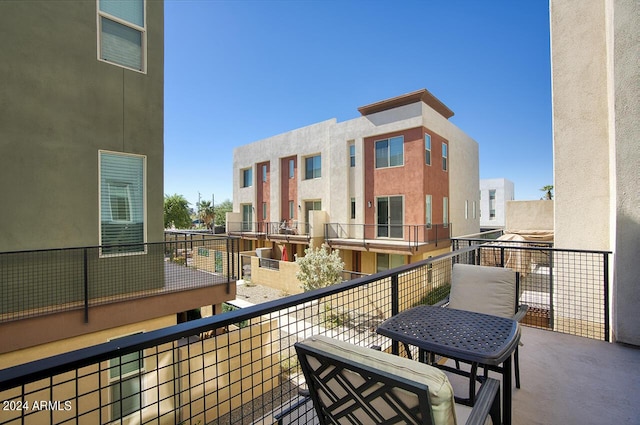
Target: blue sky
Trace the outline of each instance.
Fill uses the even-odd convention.
[[[165,0],[165,194],[182,194],[192,203],[215,196],[215,203],[232,198],[232,148],[328,119],[348,120],[359,116],[357,107],[424,88],[430,91],[456,113],[450,120],[480,144],[480,178],[507,178],[515,183],[516,200],[540,199],[542,186],[553,183],[550,66],[548,5],[546,1],[469,0],[425,1],[200,1]]]

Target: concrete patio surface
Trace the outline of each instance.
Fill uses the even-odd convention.
[[[520,353],[521,389],[513,389],[513,425],[583,425],[596,424],[616,425],[625,424],[640,425],[640,348],[605,342],[523,326]]]

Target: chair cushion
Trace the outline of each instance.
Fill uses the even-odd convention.
[[[454,264],[452,274],[452,281],[449,302],[449,308],[471,311],[509,318],[513,317],[515,313],[516,293],[516,273],[508,268],[459,264]]]
[[[428,385],[430,401],[435,424],[440,425],[456,425],[454,392],[447,377],[441,370],[419,362],[337,340],[318,335],[309,338],[299,343],[331,355],[338,356],[348,363],[365,366],[407,380]],[[418,404],[417,397],[413,394],[406,392],[402,397],[415,398],[414,405]],[[360,375],[353,373],[353,380],[363,380]],[[377,405],[375,409],[385,409],[384,405]],[[344,389],[333,389],[338,393]],[[359,386],[361,382],[357,382],[355,386]],[[399,393],[405,392],[398,388]]]

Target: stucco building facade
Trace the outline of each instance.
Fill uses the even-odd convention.
[[[514,183],[504,178],[497,178],[495,179],[480,179],[480,201],[479,205],[480,213],[480,226],[483,228],[504,228],[506,221],[506,205],[508,201],[513,201],[515,198]]]
[[[555,224],[555,245],[560,248],[578,248],[612,251],[611,300],[614,314],[612,325],[614,337],[621,342],[640,345],[640,289],[639,285],[640,265],[637,260],[640,246],[640,154],[637,143],[640,138],[640,63],[640,3],[635,0],[550,0],[554,156]]]
[[[286,248],[290,261],[294,254],[302,255],[306,247],[326,243],[341,250],[347,270],[366,273],[415,261],[449,249],[448,237],[479,231],[479,220],[470,213],[471,205],[478,203],[478,144],[448,120],[454,113],[426,89],[359,107],[360,117],[342,122],[332,119],[242,146],[234,149],[233,202],[235,211],[227,216],[227,231],[244,237],[246,252],[262,247],[272,248],[272,257],[279,259]]]

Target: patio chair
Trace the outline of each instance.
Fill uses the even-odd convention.
[[[473,408],[456,404],[451,386],[445,374],[439,369],[416,361],[322,336],[313,336],[294,345],[298,356],[320,424],[411,424],[448,425],[463,424],[472,425],[500,423],[500,411],[499,382],[493,379],[487,379],[480,388],[476,404]]]
[[[454,264],[451,279],[451,290],[448,298],[439,304],[451,308],[470,311],[504,317],[511,318],[519,322],[524,318],[528,309],[527,305],[519,304],[519,273],[507,268],[464,264]],[[520,388],[519,358],[517,346],[514,355],[514,364],[516,388]]]

